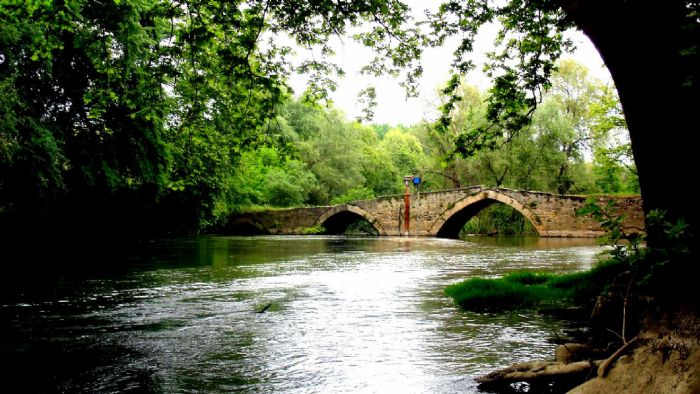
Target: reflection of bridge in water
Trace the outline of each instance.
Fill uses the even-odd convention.
[[[247,234],[261,233],[268,234],[306,234],[313,228],[324,227],[327,234],[342,234],[350,224],[363,218],[372,225],[380,235],[433,236],[455,238],[468,220],[481,210],[494,203],[502,203],[515,209],[530,221],[541,237],[588,237],[601,236],[603,232],[597,222],[587,215],[581,217],[575,214],[585,203],[588,196],[557,195],[548,193],[476,186],[453,190],[411,194],[410,205],[410,216],[407,233],[404,215],[404,196],[400,195],[353,202],[334,206],[298,208],[241,213],[231,216],[228,229],[234,233]],[[624,226],[631,231],[643,231],[644,225],[641,196],[627,197],[599,196],[595,198],[601,205],[610,200],[615,201],[617,212],[624,216]]]

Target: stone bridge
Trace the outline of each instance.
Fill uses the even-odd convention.
[[[530,221],[541,237],[595,237],[603,235],[603,231],[595,220],[588,216],[577,216],[576,211],[584,205],[588,196],[560,195],[548,193],[475,186],[466,188],[436,192],[412,193],[410,198],[408,226],[405,220],[405,204],[404,195],[389,196],[332,206],[284,209],[239,213],[231,217],[227,229],[232,234],[310,234],[322,227],[326,234],[342,234],[351,223],[361,218],[369,222],[381,236],[409,235],[414,236],[432,236],[456,238],[466,222],[481,210],[494,203],[502,203],[514,208]],[[610,200],[615,200],[617,213],[624,215],[624,227],[629,231],[644,232],[644,219],[641,196],[627,197],[598,196],[596,201],[603,204]]]

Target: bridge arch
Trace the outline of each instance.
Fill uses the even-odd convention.
[[[466,197],[456,202],[446,210],[441,213],[431,226],[430,233],[439,237],[452,238],[457,238],[460,230],[463,228],[467,221],[480,211],[493,203],[499,202],[507,205],[513,208],[523,215],[533,226],[540,235],[546,235],[547,231],[538,217],[532,212],[515,199],[505,194],[492,190],[485,190],[474,195]]]
[[[270,230],[260,222],[252,218],[248,217],[237,217],[230,222],[227,227],[227,233],[231,235],[257,235],[270,234]]]
[[[341,234],[346,230],[349,225],[359,217],[367,221],[376,229],[380,236],[386,236],[387,232],[378,220],[371,213],[364,209],[355,205],[347,204],[343,204],[330,208],[322,214],[316,222],[314,226],[323,226],[330,234]]]

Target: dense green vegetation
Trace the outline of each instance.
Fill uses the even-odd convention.
[[[493,141],[499,149],[482,151],[467,158],[454,156],[447,160],[459,139],[466,131],[486,123],[488,95],[467,84],[460,88],[461,100],[453,111],[449,128],[441,132],[427,126],[424,137],[432,162],[426,177],[433,183],[437,183],[443,188],[480,184],[491,186],[577,194],[631,192],[639,191],[620,105],[612,88],[589,76],[586,68],[570,60],[563,60],[552,77],[552,86],[544,95],[542,105],[533,113],[531,125],[514,136],[501,136]]]
[[[561,64],[560,71],[554,77],[555,87],[547,93],[543,106],[535,113],[532,126],[511,141],[501,140],[499,150],[483,152],[471,158],[450,157],[450,150],[457,135],[465,129],[486,121],[485,106],[486,94],[469,85],[463,86],[464,98],[455,114],[451,134],[438,134],[431,123],[410,126],[366,125],[346,121],[340,112],[297,101],[289,101],[281,105],[276,123],[287,144],[283,148],[269,147],[244,153],[237,173],[244,174],[234,182],[238,185],[238,205],[254,204],[280,206],[338,203],[403,192],[401,177],[405,174],[422,175],[422,191],[439,190],[479,184],[489,186],[517,188],[564,193],[637,193],[638,188],[619,105],[612,88],[588,76],[586,68],[568,59]]]
[[[448,155],[461,130],[486,121],[485,94],[467,85],[450,133],[438,134],[432,124],[407,126],[367,125],[347,120],[338,110],[311,102],[308,98],[294,99],[258,55],[256,20],[256,9],[240,11],[232,6],[212,3],[180,8],[146,2],[83,3],[77,2],[3,6],[2,17],[7,27],[0,37],[0,73],[3,102],[0,141],[0,229],[7,238],[44,231],[63,233],[108,233],[125,236],[203,231],[236,210],[258,206],[279,207],[332,204],[403,192],[402,175],[415,173],[424,177],[423,191],[478,184],[563,192],[615,192],[635,188],[633,167],[625,165],[626,145],[611,137],[612,131],[624,129],[612,89],[588,78],[584,68],[565,61],[556,80],[566,87],[552,90],[531,128],[500,149],[467,159]],[[566,96],[561,93],[574,86],[580,95]],[[583,160],[586,149],[593,151],[592,164]]]
[[[0,94],[2,98],[0,134],[0,211],[3,235],[11,236],[48,231],[53,233],[128,232],[174,232],[198,230],[211,223],[226,204],[232,187],[230,175],[243,149],[252,149],[276,137],[270,123],[276,106],[286,95],[278,79],[254,51],[262,26],[258,8],[239,9],[238,4],[213,2],[176,3],[151,1],[76,1],[4,2],[0,10]]]
[[[408,172],[423,175],[426,190],[474,184],[523,188],[569,193],[637,191],[638,187],[628,148],[616,135],[624,126],[614,89],[591,80],[575,63],[557,63],[569,44],[561,32],[579,23],[610,60],[644,51],[626,51],[644,40],[625,42],[611,31],[628,28],[655,42],[637,23],[651,12],[667,29],[658,30],[674,45],[657,45],[660,55],[651,57],[665,76],[649,86],[658,91],[663,110],[653,111],[641,97],[643,83],[631,83],[637,74],[626,72],[627,57],[610,66],[621,91],[627,119],[634,118],[635,161],[643,160],[646,185],[664,185],[669,174],[654,177],[650,164],[656,160],[647,134],[661,130],[656,112],[667,114],[669,130],[681,130],[697,91],[692,81],[697,57],[691,46],[699,30],[692,24],[698,9],[693,1],[660,14],[645,5],[612,6],[597,30],[586,24],[587,7],[570,8],[566,2],[508,2],[498,5],[475,2],[449,2],[425,17],[429,23],[416,28],[406,6],[398,1],[325,2],[321,1],[240,2],[132,0],[97,2],[69,0],[57,1],[4,2],[0,12],[0,206],[2,239],[39,234],[107,233],[132,235],[202,231],[238,208],[250,205],[281,206],[337,202],[400,191],[400,177]],[[444,89],[443,116],[433,124],[404,127],[369,127],[349,122],[322,102],[342,69],[327,60],[329,38],[361,25],[353,37],[380,54],[364,71],[404,75],[409,92],[423,71],[417,61],[424,47],[444,44],[447,36],[462,35],[454,64],[454,73]],[[472,65],[465,57],[480,26],[497,19],[503,24],[489,69],[495,83],[488,92],[480,92],[463,82]],[[674,203],[646,188],[645,209],[666,208],[674,220],[696,204]],[[309,89],[296,101],[285,80],[295,70],[311,75]],[[289,41],[323,54],[292,65]],[[364,119],[370,119],[376,91],[368,87],[363,93],[368,106]],[[672,156],[665,137],[658,140],[664,166]],[[624,26],[609,17],[631,13]],[[586,2],[593,9],[607,7]]]

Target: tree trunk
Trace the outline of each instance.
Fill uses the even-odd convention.
[[[685,1],[671,0],[664,1],[584,0],[560,0],[561,6],[572,20],[593,42],[611,73],[617,88],[629,129],[632,148],[637,168],[645,213],[657,208],[667,211],[667,219],[674,221],[683,217],[697,237],[700,205],[691,191],[693,181],[698,178],[693,172],[698,166],[696,145],[690,141],[698,131],[699,92],[700,81],[688,84],[688,78],[697,77],[698,63],[697,56],[684,56],[680,52],[698,44],[698,29],[683,29],[689,22]],[[649,244],[653,245],[661,241],[650,234]],[[690,245],[697,256],[697,243],[695,237]]]

